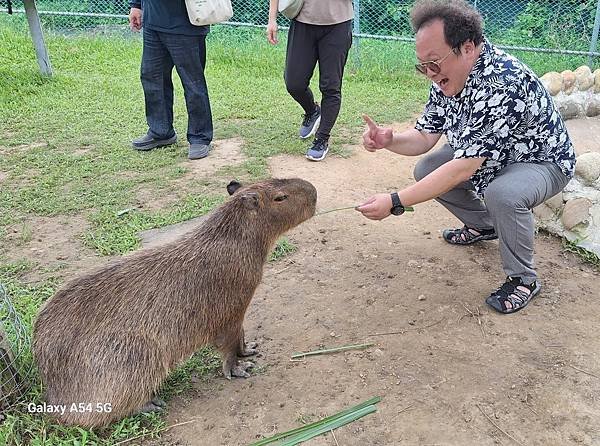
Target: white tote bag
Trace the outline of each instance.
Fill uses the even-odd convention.
[[[279,0],[278,11],[290,20],[296,17],[300,12],[303,6],[304,0]]]
[[[229,20],[233,14],[231,0],[185,0],[190,22],[194,25],[199,26],[214,24]]]

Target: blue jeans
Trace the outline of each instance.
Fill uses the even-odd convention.
[[[143,50],[141,68],[141,80],[144,92],[146,116],[150,136],[159,139],[171,138],[175,133],[173,126],[173,94],[172,71],[174,66],[182,82],[188,115],[187,139],[191,143],[209,144],[213,137],[213,122],[204,70],[206,61],[206,36],[190,36],[160,32],[143,28]]]

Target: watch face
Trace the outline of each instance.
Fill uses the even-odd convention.
[[[404,207],[400,206],[394,206],[393,208],[392,206],[391,213],[394,215],[398,216],[403,214],[405,210]]]

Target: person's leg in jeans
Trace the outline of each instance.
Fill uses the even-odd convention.
[[[213,123],[207,85],[204,73],[206,61],[206,47],[205,42],[206,36],[190,36],[171,34],[165,41],[180,78],[182,82],[188,115],[188,123],[187,138],[190,144],[209,145],[213,138]]]
[[[314,96],[309,86],[317,61],[317,48],[316,43],[319,26],[306,24],[292,20],[289,31],[288,37],[284,75],[285,84],[288,92],[292,97],[302,108],[307,115],[313,114],[315,110],[315,105]]]
[[[479,232],[489,231],[493,230],[493,223],[485,204],[476,194],[473,185],[471,181],[467,181],[458,185],[453,189],[435,199],[437,200],[463,223],[467,227]],[[446,144],[441,147],[431,151],[421,158],[417,163],[414,170],[414,177],[417,182],[439,167],[453,159],[453,151],[449,144]]]
[[[173,125],[173,88],[172,77],[173,61],[162,39],[166,34],[143,28],[143,48],[141,68],[141,80],[144,92],[147,123],[149,128],[148,135],[159,140],[169,139],[175,136]]]
[[[337,119],[341,105],[341,92],[344,69],[352,42],[351,21],[326,26],[327,30],[317,42],[319,70],[319,87],[322,94],[321,107],[321,119],[319,127],[316,133],[316,138],[323,141],[328,141],[332,129]]]

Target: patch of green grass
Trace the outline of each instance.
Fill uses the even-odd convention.
[[[165,425],[159,414],[154,413],[148,414],[142,414],[124,419],[107,428],[97,429],[85,429],[78,427],[68,427],[55,424],[49,417],[27,412],[27,403],[42,404],[40,399],[30,399],[16,411],[12,411],[6,414],[6,418],[0,429],[0,444],[11,446],[20,446],[24,445],[39,446],[53,445],[60,446],[113,446],[118,442],[142,436],[146,438],[156,438]]]
[[[171,209],[152,212],[144,212],[133,209],[123,213],[109,209],[105,209],[91,216],[90,219],[94,225],[94,229],[85,234],[84,239],[85,244],[95,249],[103,255],[123,254],[139,247],[139,232],[186,221],[205,214],[223,201],[222,197],[207,197],[195,195],[188,195]]]
[[[208,347],[200,350],[193,355],[188,361],[173,372],[165,382],[160,391],[160,396],[168,399],[183,393],[191,388],[192,378],[205,379],[218,376],[222,363],[220,354],[212,348]]]
[[[565,251],[570,252],[574,254],[585,262],[591,264],[600,270],[600,257],[594,253],[587,250],[579,246],[574,242],[572,242],[566,239],[563,239],[563,247]]]
[[[279,260],[296,251],[297,248],[285,237],[278,240],[276,245],[274,249],[271,253],[268,260],[272,262]]]

